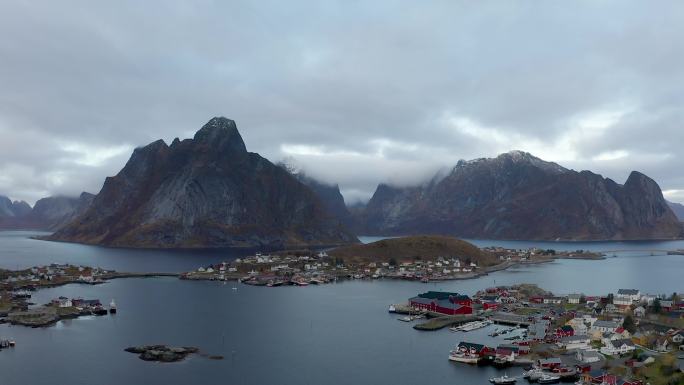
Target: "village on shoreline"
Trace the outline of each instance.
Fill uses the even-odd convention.
[[[341,258],[333,257],[324,252],[302,251],[288,251],[271,255],[258,253],[254,255],[204,267],[185,273],[156,273],[150,272],[126,273],[94,267],[54,264],[19,270],[0,270],[0,322],[32,327],[50,326],[61,320],[91,315],[103,315],[117,311],[114,299],[107,306],[99,299],[68,298],[62,297],[53,299],[49,304],[37,305],[30,302],[33,291],[70,284],[98,285],[117,278],[137,278],[167,276],[188,280],[238,281],[249,285],[274,287],[287,285],[306,286],[310,284],[322,284],[348,279],[393,279],[429,282],[475,278],[520,264],[546,263],[558,258],[602,259],[604,255],[582,251],[557,253],[553,250],[530,249],[520,250],[497,248],[485,248],[487,252],[497,256],[498,263],[482,267],[467,257],[439,257],[432,260],[418,258],[399,261],[392,259],[386,262],[350,263]]]
[[[390,305],[389,312],[401,314],[397,320],[409,323],[417,321],[412,328],[422,331],[433,331],[448,327],[450,331],[461,334],[463,339],[448,355],[448,360],[463,364],[493,365],[497,367],[521,366],[526,368],[521,377],[531,382],[548,383],[574,381],[578,384],[622,384],[631,385],[656,384],[675,376],[684,382],[684,332],[684,294],[673,293],[669,296],[647,294],[635,289],[619,289],[615,294],[587,295],[580,293],[557,295],[530,284],[492,287],[478,292],[471,297],[467,294],[429,291],[408,299],[407,303]],[[470,331],[488,328],[490,340],[471,336]],[[517,377],[492,378],[493,383],[515,383]],[[499,342],[494,346],[490,345],[493,337]]]
[[[229,281],[237,280],[245,284],[274,287],[288,285],[303,286],[326,283],[347,279],[386,279],[415,280],[427,283],[434,282],[477,278],[492,272],[503,270],[520,265],[546,263],[559,259],[577,259],[598,260],[606,258],[605,254],[581,250],[571,251],[542,250],[538,248],[520,249],[509,249],[498,247],[488,247],[481,249],[494,256],[496,262],[483,265],[466,256],[445,256],[429,259],[418,256],[413,258],[400,260],[392,258],[386,261],[365,261],[361,262],[328,255],[325,251],[315,252],[307,250],[299,251],[288,251],[271,254],[257,253],[253,256],[238,258],[233,261],[203,266],[180,275],[180,279]]]
[[[525,375],[569,378],[588,384],[595,383],[609,375],[621,377],[626,385],[640,384],[654,366],[681,365],[677,358],[684,339],[684,302],[681,295],[675,293],[667,298],[630,289],[619,289],[616,294],[590,295],[576,293],[558,296],[532,285],[520,285],[494,287],[474,294],[472,298],[465,294],[429,291],[408,300],[407,304],[393,304],[390,312],[402,314],[399,320],[411,323],[416,330],[428,331],[447,328],[459,334],[494,324],[508,325],[493,331],[490,336],[503,338],[497,346],[465,338],[448,354],[451,361],[493,365],[500,367],[515,365],[528,367]],[[420,258],[361,263],[331,256],[325,252],[297,251],[253,255],[203,267],[184,273],[125,273],[93,267],[54,264],[15,271],[0,270],[0,323],[32,327],[50,326],[61,320],[93,315],[115,314],[117,309],[113,298],[108,307],[99,299],[58,297],[43,305],[32,304],[30,300],[33,291],[70,284],[99,285],[116,278],[173,277],[183,280],[236,281],[249,285],[275,287],[289,285],[305,286],[349,279],[392,279],[428,282],[478,278],[491,272],[526,264],[546,263],[559,259],[605,259],[606,255],[581,251],[563,252],[533,248],[524,250],[484,248],[496,258],[496,263],[480,265],[468,257],[448,256],[431,259]],[[0,349],[16,345],[15,341],[0,340]],[[629,368],[627,372],[615,368]]]

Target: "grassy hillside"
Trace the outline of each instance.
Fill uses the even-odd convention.
[[[481,250],[473,244],[452,237],[442,236],[409,236],[382,240],[367,244],[361,244],[339,247],[328,252],[329,255],[351,262],[373,261],[378,262],[391,260],[402,261],[421,259],[426,260],[433,260],[439,257],[457,257],[465,262],[469,260],[477,263],[482,266],[496,264],[496,258],[492,255]]]

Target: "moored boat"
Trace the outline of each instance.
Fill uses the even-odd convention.
[[[478,354],[476,350],[472,348],[470,349],[466,346],[460,346],[450,352],[449,356],[449,360],[452,361],[465,363],[472,364],[477,364],[481,359],[480,355]]]
[[[552,384],[557,383],[560,381],[560,377],[561,376],[552,374],[544,373],[536,381],[540,384]]]
[[[484,320],[482,321],[475,321],[469,322],[458,327],[451,331],[462,331],[466,332],[483,328],[491,324],[493,322],[489,320]]]
[[[475,355],[458,351],[452,351],[449,356],[449,360],[451,361],[464,363],[471,364],[477,364],[481,358],[477,355]]]
[[[109,306],[109,313],[111,314],[115,314],[117,311],[117,307],[115,302],[114,299],[112,299]]]
[[[396,308],[395,305],[389,305],[388,312],[392,313],[396,312]]]
[[[515,384],[517,380],[515,377],[508,377],[506,373],[504,376],[490,378],[490,382],[494,384],[500,385]]]

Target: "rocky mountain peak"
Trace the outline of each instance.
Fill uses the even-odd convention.
[[[195,134],[194,138],[195,144],[204,144],[224,150],[230,150],[244,153],[248,151],[234,121],[223,117],[215,117],[210,120]]]
[[[174,140],[170,148],[161,140],[136,150],[124,168],[115,176],[107,178],[102,189],[84,213],[56,232],[51,239],[115,246],[138,247],[282,247],[286,245],[327,245],[357,242],[356,238],[328,210],[312,189],[281,168],[255,153],[248,153],[234,121],[221,117],[210,119],[191,139]],[[325,185],[320,191],[327,192],[344,206],[339,190]]]

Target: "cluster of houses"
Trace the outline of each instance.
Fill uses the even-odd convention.
[[[52,264],[47,266],[39,266],[24,270],[16,271],[3,271],[0,277],[0,289],[10,290],[21,288],[35,288],[40,286],[51,285],[55,283],[73,282],[90,283],[97,283],[102,281],[102,276],[109,272],[99,268],[95,268],[65,264]]]
[[[447,280],[467,276],[471,276],[476,273],[479,268],[477,263],[467,260],[463,263],[459,257],[445,257],[441,256],[433,260],[423,260],[405,261],[396,265],[387,262],[379,263],[371,262],[362,272],[374,278],[385,277],[389,278],[413,280],[421,280],[425,282],[432,280]]]
[[[258,254],[244,258],[239,258],[232,262],[224,262],[203,267],[181,274],[180,279],[201,280],[217,280],[221,281],[238,280],[246,284],[276,286],[287,284],[307,285],[309,283],[324,283],[333,279],[327,273],[332,266],[325,251],[314,255],[287,255],[283,256]]]
[[[536,247],[525,249],[510,249],[497,246],[492,246],[488,247],[484,247],[483,250],[497,256],[500,261],[508,261],[523,262],[531,260],[540,260],[552,258],[591,258],[593,259],[601,257],[601,254],[591,252],[583,250],[569,251],[558,251],[551,249],[541,249]]]
[[[604,362],[608,358],[631,357],[637,349],[655,354],[669,352],[684,352],[684,329],[660,325],[650,317],[654,304],[659,302],[663,313],[659,317],[670,315],[677,317],[683,304],[677,294],[667,300],[632,289],[619,289],[616,294],[594,297],[577,294],[558,296],[544,291],[532,285],[517,285],[488,288],[477,293],[472,297],[462,293],[429,291],[410,298],[407,303],[414,310],[438,314],[450,315],[477,316],[500,323],[527,327],[527,331],[519,338],[493,348],[481,344],[466,342],[457,349],[474,350],[483,358],[511,361],[534,352],[536,346],[552,346],[553,350],[564,352],[563,357],[572,357],[573,363],[582,366],[587,372]],[[640,354],[639,358],[629,359],[626,364],[633,368],[647,365],[654,360],[651,355]],[[552,357],[539,363],[545,365],[561,364],[560,358]]]
[[[399,263],[393,262],[371,262],[351,264],[345,264],[340,261],[330,257],[324,251],[313,255],[269,255],[258,253],[253,256],[237,259],[231,262],[223,262],[219,264],[200,267],[194,271],[184,273],[180,278],[187,279],[228,280],[239,279],[246,283],[259,284],[266,282],[290,282],[293,276],[301,277],[305,280],[312,278],[327,282],[339,278],[363,279],[368,278],[372,279],[385,278],[428,281],[433,280],[442,280],[468,277],[477,273],[479,266],[473,262],[463,262],[457,257],[439,257],[432,261],[424,260],[406,261]]]

